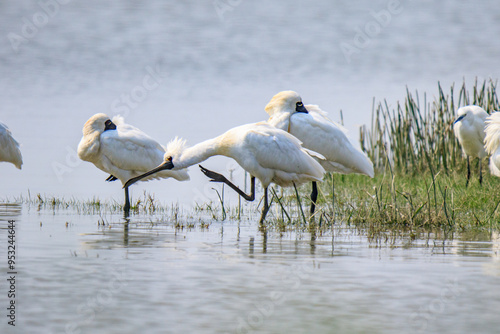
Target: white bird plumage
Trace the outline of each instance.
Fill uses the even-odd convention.
[[[462,148],[463,153],[467,160],[467,180],[466,185],[468,185],[470,177],[470,157],[475,158],[479,158],[479,180],[482,184],[481,160],[486,156],[486,151],[484,146],[485,132],[485,122],[488,114],[482,107],[472,105],[462,107],[457,110],[457,117],[453,124],[454,132]]]
[[[165,157],[172,157],[172,162],[175,166],[173,170],[184,168],[197,164],[215,155],[220,155],[232,158],[251,175],[259,179],[265,189],[272,182],[284,187],[290,186],[294,183],[299,184],[309,181],[322,179],[324,170],[307,151],[302,148],[299,140],[285,131],[279,130],[265,122],[260,122],[239,126],[231,129],[219,136],[202,142],[191,147],[187,147],[182,139],[176,138],[167,145]]]
[[[191,147],[185,147],[185,142],[177,138],[167,145],[164,163],[148,173],[128,181],[126,186],[134,183],[142,178],[169,168],[179,169],[188,167],[201,162],[212,156],[219,155],[230,157],[252,176],[252,195],[246,195],[221,175],[202,168],[205,174],[217,182],[223,182],[227,184],[248,200],[254,200],[254,183],[255,178],[259,179],[265,189],[264,196],[264,205],[261,217],[262,223],[267,212],[267,187],[272,182],[284,187],[311,181],[317,181],[321,180],[325,171],[323,167],[301,147],[301,143],[298,139],[286,132],[276,128],[265,122],[260,122],[236,127],[215,138],[207,140]]]
[[[280,129],[287,131],[300,140],[305,148],[312,150],[321,154],[326,160],[318,160],[326,171],[345,174],[358,173],[373,177],[374,173],[373,163],[369,159],[366,154],[352,144],[346,135],[347,131],[345,128],[329,119],[326,112],[322,111],[317,105],[305,105],[304,107],[307,112],[297,112],[297,103],[303,103],[300,95],[292,91],[283,91],[274,96],[265,108],[270,117],[268,121],[270,124]]]
[[[165,152],[165,148],[149,136],[137,128],[129,124],[125,124],[123,118],[119,116],[115,116],[112,121],[106,114],[100,113],[91,117],[85,124],[83,128],[83,136],[78,146],[78,155],[80,159],[93,163],[96,167],[105,172],[111,174],[109,180],[113,180],[112,176],[118,179],[124,184],[129,179],[148,171],[157,166],[163,161],[163,157]],[[174,171],[164,171],[145,179],[144,181],[160,178],[167,178],[171,177],[179,181],[189,180],[189,176],[186,169],[181,169]],[[125,211],[129,210],[128,188],[125,188]]]
[[[14,164],[18,169],[21,169],[23,164],[22,157],[19,144],[13,137],[11,132],[8,127],[4,124],[0,122],[0,161],[7,162]]]
[[[352,144],[346,135],[347,131],[345,128],[329,119],[326,112],[322,111],[317,105],[303,105],[302,100],[299,94],[293,91],[282,91],[274,96],[266,106],[265,109],[269,116],[268,122],[272,125],[288,132],[299,139],[303,143],[303,147],[319,153],[324,157],[324,159],[317,159],[326,171],[345,174],[356,173],[363,174],[373,178],[374,172],[373,164],[366,154]],[[314,213],[314,205],[317,194],[316,188],[316,184],[313,183],[311,214]]]
[[[485,137],[484,141],[486,152],[491,156],[489,165],[491,173],[496,176],[500,178],[500,112],[495,112],[486,118]]]

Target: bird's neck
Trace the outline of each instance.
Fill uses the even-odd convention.
[[[291,113],[287,112],[279,112],[281,113],[276,113],[272,116],[269,118],[268,123],[277,128],[285,131],[290,132],[290,121]]]
[[[213,156],[218,155],[225,155],[222,147],[220,138],[218,137],[216,138],[207,140],[197,144],[184,150],[178,162],[174,162],[176,169],[181,168],[185,168],[202,162]]]
[[[94,157],[98,155],[100,150],[100,133],[96,131],[88,134],[83,137],[80,142],[78,148],[78,155],[82,160],[87,161],[92,161]]]

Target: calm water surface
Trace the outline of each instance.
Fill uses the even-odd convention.
[[[500,308],[500,239],[497,233],[463,237],[448,241],[416,240],[411,244],[401,240],[392,244],[369,242],[363,234],[354,230],[337,228],[320,236],[312,237],[309,233],[297,230],[284,233],[260,232],[254,222],[211,222],[208,228],[202,228],[199,223],[190,229],[175,229],[174,223],[159,216],[135,217],[126,221],[118,215],[102,213],[98,215],[80,215],[70,210],[39,210],[35,207],[1,207],[0,226],[5,230],[8,217],[16,220],[18,253],[17,298],[17,325],[14,331],[1,321],[2,333],[285,333],[497,333],[500,323],[496,310]],[[6,273],[5,261],[0,261],[0,272]],[[6,246],[6,234],[2,232],[0,243]],[[4,290],[0,302],[6,304]]]
[[[446,90],[452,83],[499,76],[500,5],[493,1],[405,1],[350,58],[342,52],[341,43],[353,44],[359,31],[373,25],[374,15],[388,9],[389,1],[362,0],[354,2],[330,0],[248,1],[221,1],[232,4],[229,11],[218,13],[213,1],[61,1],[61,6],[49,8],[50,17],[45,23],[39,0],[0,1],[0,121],[8,124],[21,145],[25,163],[21,172],[7,164],[0,164],[0,199],[43,196],[82,200],[93,198],[121,203],[124,199],[119,184],[105,184],[106,175],[90,164],[79,161],[75,152],[84,122],[94,113],[121,114],[130,122],[164,144],[178,134],[192,144],[217,135],[236,125],[267,119],[263,107],[276,92],[289,88],[298,91],[306,103],[318,104],[338,121],[341,108],[353,141],[357,140],[358,126],[370,123],[372,99],[388,98],[390,105],[404,96],[406,87],[435,94],[438,79]],[[254,221],[208,222],[210,227],[176,230],[171,220],[161,216],[135,216],[128,222],[114,214],[81,215],[71,210],[55,211],[25,206],[0,205],[0,245],[6,246],[8,218],[16,219],[18,250],[18,327],[7,328],[5,315],[0,312],[0,333],[463,333],[499,333],[500,268],[498,235],[456,236],[447,242],[418,240],[410,245],[400,240],[394,245],[371,243],[357,231],[338,229],[315,238],[303,231],[262,234]],[[179,203],[189,212],[194,204],[218,199],[212,185],[193,167],[190,182],[161,181],[138,184],[131,191],[135,200],[146,190],[167,203]],[[239,184],[243,173],[227,159],[219,158],[206,162],[206,168],[231,171]],[[0,252],[0,310],[6,311],[6,249]],[[153,74],[153,88],[144,89],[144,80]],[[16,48],[10,40],[14,34],[23,38]],[[234,199],[226,195],[228,204],[234,205]],[[29,32],[36,19],[39,27]]]

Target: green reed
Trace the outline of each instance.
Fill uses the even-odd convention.
[[[496,82],[491,80],[480,83],[476,81],[470,91],[464,82],[456,94],[454,86],[446,93],[438,82],[438,93],[432,102],[428,102],[426,94],[420,99],[418,92],[412,93],[407,89],[404,102],[397,102],[394,108],[390,108],[388,101],[373,104],[371,130],[364,126],[360,132],[361,146],[373,162],[378,176],[374,180],[366,181],[372,189],[365,188],[365,196],[356,197],[355,203],[344,204],[339,200],[339,216],[357,223],[367,222],[369,226],[404,226],[412,228],[429,227],[437,227],[464,228],[474,226],[496,226],[497,210],[500,201],[495,195],[498,191],[498,179],[487,174],[483,187],[473,183],[469,188],[465,188],[465,172],[466,160],[463,158],[461,148],[453,133],[453,122],[456,117],[456,110],[462,106],[472,104],[481,106],[489,113],[500,109],[496,89]],[[348,189],[351,198],[354,190],[352,186],[346,185]],[[472,177],[478,177],[474,172]]]
[[[462,106],[472,104],[481,106],[489,113],[500,109],[500,105],[496,91],[496,82],[491,80],[480,83],[474,82],[471,95],[464,82],[457,94],[453,85],[446,93],[438,82],[438,93],[433,102],[428,102],[426,93],[421,101],[418,92],[412,93],[408,88],[404,102],[397,102],[395,107],[391,108],[386,100],[373,104],[371,128],[363,126],[360,131],[360,138],[361,146],[373,162],[376,169],[383,170],[387,163],[398,174],[407,174],[414,175],[428,170],[435,175],[439,170],[448,173],[457,168],[463,169],[465,165],[460,146],[453,133],[453,122],[456,116],[456,110]]]

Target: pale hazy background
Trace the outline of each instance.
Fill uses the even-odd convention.
[[[60,1],[56,7],[53,0],[44,10],[38,1],[10,1],[0,1],[0,120],[8,125],[22,146],[25,167],[19,172],[11,164],[0,163],[0,198],[39,193],[68,198],[88,199],[96,196],[121,202],[123,194],[119,183],[107,184],[103,180],[108,176],[89,163],[76,160],[76,149],[84,122],[94,113],[125,114],[126,120],[164,144],[177,135],[186,138],[191,145],[217,135],[234,126],[266,119],[264,107],[271,97],[280,90],[291,89],[300,93],[305,103],[318,104],[338,122],[341,108],[352,139],[357,142],[359,125],[370,123],[372,99],[388,98],[391,103],[403,97],[406,87],[434,94],[439,79],[446,90],[451,83],[499,76],[500,32],[500,7],[494,1],[402,1],[390,17],[380,14],[392,8],[391,1],[337,1],[333,0],[241,1]],[[144,183],[133,187],[132,193],[135,198],[145,190],[155,193],[162,200],[190,204],[199,193],[213,194],[205,178],[196,167],[191,167],[192,181],[181,183],[171,180]],[[157,87],[149,90],[142,88],[144,80],[154,68],[160,71]],[[230,162],[223,157],[204,163],[209,168],[225,170]],[[347,58],[340,45],[357,45],[358,52]],[[370,39],[355,38],[360,30],[372,29]],[[136,97],[127,106],[123,96],[134,93]],[[214,4],[226,4],[224,13]],[[377,23],[374,12],[383,18]]]

